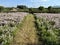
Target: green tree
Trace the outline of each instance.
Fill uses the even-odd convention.
[[[18,5],[17,8],[21,9],[25,9],[29,7],[22,5]]]
[[[48,11],[49,13],[53,12],[52,8],[53,10],[52,6],[50,6],[48,7]]]
[[[1,13],[4,9],[4,7],[2,6],[0,6],[0,11]]]
[[[41,5],[38,9],[42,11],[44,10],[44,7],[42,6]]]
[[[29,8],[29,13],[33,14],[34,12],[33,13],[33,8]]]

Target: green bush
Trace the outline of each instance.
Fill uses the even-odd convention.
[[[38,30],[37,31],[39,32],[37,34],[38,34],[39,38],[38,40],[39,40],[39,42],[42,42],[42,45],[59,45],[60,43],[59,42],[60,42],[59,40],[60,40],[58,37],[60,37],[60,34],[59,33],[60,31],[59,29],[54,28],[54,24],[56,23],[54,21],[49,21],[44,19],[44,18],[37,18],[36,23],[37,23]],[[58,36],[59,35],[59,36]]]
[[[14,31],[18,28],[15,26],[16,27],[11,27],[7,25],[3,25],[5,26],[0,26],[0,44],[3,45],[8,45],[13,41],[14,33]]]
[[[3,12],[4,8],[3,6],[0,6],[0,12]]]

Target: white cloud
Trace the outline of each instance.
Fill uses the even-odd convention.
[[[40,0],[43,1],[48,1],[46,0]]]
[[[31,0],[31,2],[45,2],[49,0],[47,0]]]

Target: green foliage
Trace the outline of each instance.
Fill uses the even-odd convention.
[[[23,5],[19,5],[16,7],[20,9],[24,9],[29,8]]]
[[[44,10],[44,8],[45,7],[41,6],[40,5],[39,10],[43,11],[41,10]]]
[[[9,12],[14,8],[12,7],[6,7],[5,9],[4,7],[4,12]]]
[[[51,13],[52,11],[52,7],[50,5],[48,8],[48,12]]]
[[[55,25],[55,22],[53,21],[48,22],[52,25]]]
[[[32,13],[33,15],[33,9],[31,8],[29,8],[29,13]]]
[[[13,12],[15,11],[10,11],[14,8],[18,11],[15,12],[23,12],[36,13],[60,13],[60,8],[55,8],[51,6],[50,6],[47,8],[46,8],[42,6],[41,6],[37,8],[28,8],[27,6],[23,5],[17,5],[16,9],[15,7],[7,7],[0,6],[0,12]]]
[[[29,12],[29,9],[18,9],[18,12]]]
[[[54,21],[49,21],[43,18],[38,18],[36,19],[36,23],[37,23],[38,30],[37,31],[39,32],[37,33],[39,37],[39,39],[38,39],[39,41],[42,42],[42,45],[59,45],[60,43],[59,43],[60,42],[59,40],[60,40],[58,37],[60,37],[59,31],[60,32],[60,30],[59,29],[54,28],[54,24],[56,23]],[[59,35],[59,36],[58,35]]]
[[[14,34],[15,36],[15,30],[18,28],[16,26],[12,27],[11,27],[8,25],[3,25],[5,26],[0,26],[0,44],[3,45],[9,45],[13,40]]]
[[[50,6],[49,5],[48,10],[51,10],[53,8]]]
[[[2,6],[0,6],[0,11],[1,13],[4,9],[4,7]]]

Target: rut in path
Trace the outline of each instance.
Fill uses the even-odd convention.
[[[34,22],[35,20],[33,15],[27,15],[24,19],[22,23],[22,27],[20,28],[21,29],[16,32],[16,36],[15,36],[13,45],[36,45],[37,41],[37,37],[36,32],[35,23]]]

